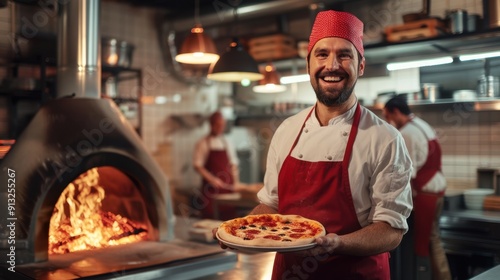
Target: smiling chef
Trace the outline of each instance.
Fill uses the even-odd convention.
[[[364,50],[362,41],[363,23],[351,13],[329,10],[318,13],[313,26],[308,46],[307,67],[311,83],[317,97],[315,105],[285,120],[275,132],[269,148],[264,186],[258,194],[260,203],[250,214],[278,213],[283,214],[296,214],[322,222],[328,234],[316,239],[318,247],[297,253],[276,253],[272,279],[337,279],[390,279],[389,252],[397,247],[408,228],[407,219],[412,209],[411,189],[409,184],[412,164],[402,136],[396,129],[359,104],[354,90],[358,77],[362,76],[365,68]]]

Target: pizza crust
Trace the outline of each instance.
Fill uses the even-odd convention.
[[[218,237],[222,240],[239,245],[261,247],[276,247],[278,248],[304,245],[312,243],[318,236],[324,236],[326,232],[322,224],[316,221],[297,215],[262,214],[260,215],[250,215],[240,218],[233,219],[222,223],[218,228],[217,233]],[[279,238],[281,239],[277,240],[263,238],[264,236]],[[305,230],[297,235],[293,230]],[[274,221],[277,226],[272,226]],[[296,234],[293,238],[290,235]],[[248,240],[248,236],[253,237]]]

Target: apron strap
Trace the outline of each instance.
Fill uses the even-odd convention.
[[[360,119],[361,113],[360,105],[358,102],[357,105],[355,112],[352,126],[350,131],[348,140],[345,153],[344,154],[343,163],[345,172],[347,170],[350,160],[353,148],[353,146],[355,139],[357,135]]]
[[[308,120],[315,108],[315,106],[313,106],[309,113],[307,115],[303,122],[303,123],[299,131],[299,132],[296,137],[293,144],[292,145],[290,150],[289,151],[288,156],[290,156],[292,151],[298,142],[298,141],[300,137],[301,133],[303,130],[305,126],[306,121]]]

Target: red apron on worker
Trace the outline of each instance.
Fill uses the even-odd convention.
[[[413,208],[415,235],[414,246],[416,256],[429,256],[430,252],[430,237],[435,216],[436,208],[438,199],[443,196],[444,192],[433,193],[422,191],[423,187],[441,170],[441,149],[438,142],[435,138],[434,140],[428,140],[428,153],[426,161],[422,167],[417,171],[416,178],[411,181],[412,187],[417,193],[415,197],[413,197]],[[420,128],[415,122],[411,122],[418,128],[426,135],[422,128]]]
[[[204,166],[209,172],[229,185],[233,185],[234,181],[231,166],[228,154],[226,150],[214,150],[210,149],[207,159]],[[201,214],[203,218],[212,219],[214,218],[213,203],[213,197],[218,194],[230,193],[234,190],[217,188],[211,185],[203,178],[202,184],[201,195],[204,197],[200,199],[207,201],[206,208],[202,209]],[[220,219],[225,219],[234,216],[235,211],[235,207],[229,206],[219,206]]]
[[[297,143],[305,124],[305,120],[300,132],[290,150],[279,173],[278,184],[279,203],[278,210],[280,214],[296,214],[320,221],[329,233],[346,234],[361,229],[354,207],[349,181],[348,168],[355,138],[357,134],[361,112],[359,103],[356,108],[352,127],[349,136],[343,161],[339,162],[311,162],[295,159],[290,154]],[[387,253],[367,257],[333,255],[310,257],[301,257],[293,254],[285,254],[277,253],[273,271],[273,279],[390,279],[390,272]],[[306,120],[310,117],[312,110],[306,118]]]

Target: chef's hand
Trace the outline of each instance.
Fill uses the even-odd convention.
[[[340,243],[340,238],[337,234],[333,233],[328,233],[327,235],[316,238],[315,242],[318,243],[316,244],[318,245],[311,249],[295,252],[294,253],[304,257],[308,256],[312,256],[330,254],[334,253],[336,248],[338,248],[338,247]]]
[[[220,179],[214,176],[215,177],[211,178],[209,183],[216,188],[220,189],[224,189],[229,188],[229,185]]]
[[[223,249],[234,249],[232,248],[231,248],[222,243],[221,241],[217,239],[216,235],[218,228],[213,228],[212,230],[213,238],[214,240],[218,240],[219,246]]]

